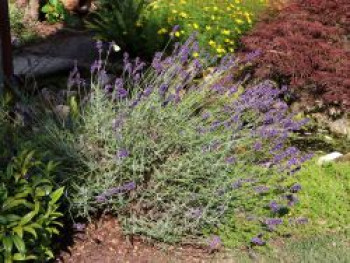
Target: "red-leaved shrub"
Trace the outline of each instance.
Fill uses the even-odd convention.
[[[272,78],[296,88],[301,88],[314,98],[321,99],[327,103],[337,103],[346,109],[350,109],[350,0],[294,0],[276,16],[265,20],[258,23],[253,31],[242,39],[244,51],[262,50],[262,54],[257,61],[255,74],[259,77]]]

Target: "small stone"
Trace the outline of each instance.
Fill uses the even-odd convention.
[[[350,122],[348,119],[344,118],[342,118],[330,123],[329,122],[329,127],[330,131],[336,135],[341,136],[346,136],[350,138]]]
[[[338,158],[344,155],[338,152],[334,152],[323,156],[319,158],[317,164],[320,165],[331,162],[333,162]]]

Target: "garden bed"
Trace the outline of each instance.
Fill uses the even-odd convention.
[[[274,9],[266,20],[259,21],[262,10],[266,10],[268,1],[250,1],[220,2],[221,6],[207,2],[196,6],[184,0],[172,1],[169,9],[161,0],[153,1],[151,5],[137,6],[135,1],[125,1],[123,5],[103,0],[97,12],[88,17],[88,25],[109,42],[92,42],[90,34],[56,33],[41,43],[26,46],[17,52],[21,56],[25,52],[45,57],[51,47],[53,55],[48,60],[58,57],[70,60],[72,70],[66,80],[55,73],[55,77],[31,82],[23,78],[27,93],[22,100],[12,104],[10,97],[4,97],[0,109],[0,223],[5,227],[0,229],[0,261],[27,260],[67,262],[245,262],[250,260],[273,261],[294,259],[311,261],[319,258],[316,254],[306,255],[305,248],[315,249],[327,259],[349,260],[349,217],[350,165],[345,157],[340,163],[317,164],[318,157],[326,151],[337,150],[348,151],[349,141],[342,137],[334,139],[317,123],[306,118],[308,114],[319,114],[313,104],[318,96],[304,102],[311,110],[306,111],[295,103],[295,95],[310,94],[309,84],[324,91],[320,96],[325,99],[321,107],[330,110],[326,101],[334,91],[334,78],[342,91],[337,106],[343,110],[339,115],[344,116],[347,105],[346,67],[348,52],[340,38],[345,34],[348,16],[339,7],[323,1],[319,6],[310,0],[309,5],[297,0]],[[305,52],[304,63],[290,65],[307,67],[308,73],[285,73],[285,67],[267,59],[276,59],[286,46],[288,53],[300,49]],[[342,57],[324,67],[314,57],[322,49],[322,58],[328,61],[334,58],[330,41],[336,44],[336,54]],[[318,81],[319,71],[331,73],[331,79]],[[305,49],[305,42],[311,37],[318,49]],[[280,30],[281,16],[291,29],[287,33]],[[208,12],[203,19],[198,15],[202,9]],[[328,13],[327,17],[320,16],[318,8]],[[241,53],[236,57],[229,53],[237,49]],[[265,69],[270,70],[268,75],[273,81],[265,78]],[[310,34],[305,34],[312,28],[307,25],[317,26]],[[80,59],[81,68],[72,59]],[[148,44],[155,39],[160,40],[154,45]],[[300,40],[284,42],[284,38]],[[158,48],[168,42],[162,52]],[[264,27],[273,27],[266,33]],[[292,244],[301,242],[300,248]],[[298,23],[290,22],[297,17]],[[292,84],[292,89],[283,84]]]

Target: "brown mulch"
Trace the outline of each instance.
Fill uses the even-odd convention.
[[[127,263],[159,263],[182,262],[195,263],[218,262],[234,262],[228,258],[223,257],[223,253],[213,253],[205,248],[199,248],[187,246],[173,246],[162,244],[158,244],[142,241],[141,238],[133,238],[132,241],[123,235],[121,227],[116,218],[107,216],[94,223],[88,225],[84,231],[76,234],[73,239],[73,245],[69,247],[56,258],[56,263],[116,263],[120,262]]]

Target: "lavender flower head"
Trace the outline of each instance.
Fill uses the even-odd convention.
[[[74,231],[75,230],[79,232],[83,232],[85,230],[86,226],[86,224],[80,223],[77,223],[73,224]]]
[[[254,237],[251,239],[251,243],[254,245],[260,246],[264,246],[266,243],[262,238],[258,237]]]
[[[272,201],[269,203],[269,207],[272,212],[276,213],[280,211],[281,207],[276,201]]]
[[[222,242],[219,236],[216,235],[212,236],[209,240],[209,247],[211,250],[215,250],[218,249]]]
[[[295,193],[299,192],[302,188],[302,186],[298,183],[293,184],[290,188],[290,192]]]
[[[117,154],[117,158],[119,159],[123,159],[128,157],[129,156],[129,152],[125,149],[122,149],[118,150]]]

